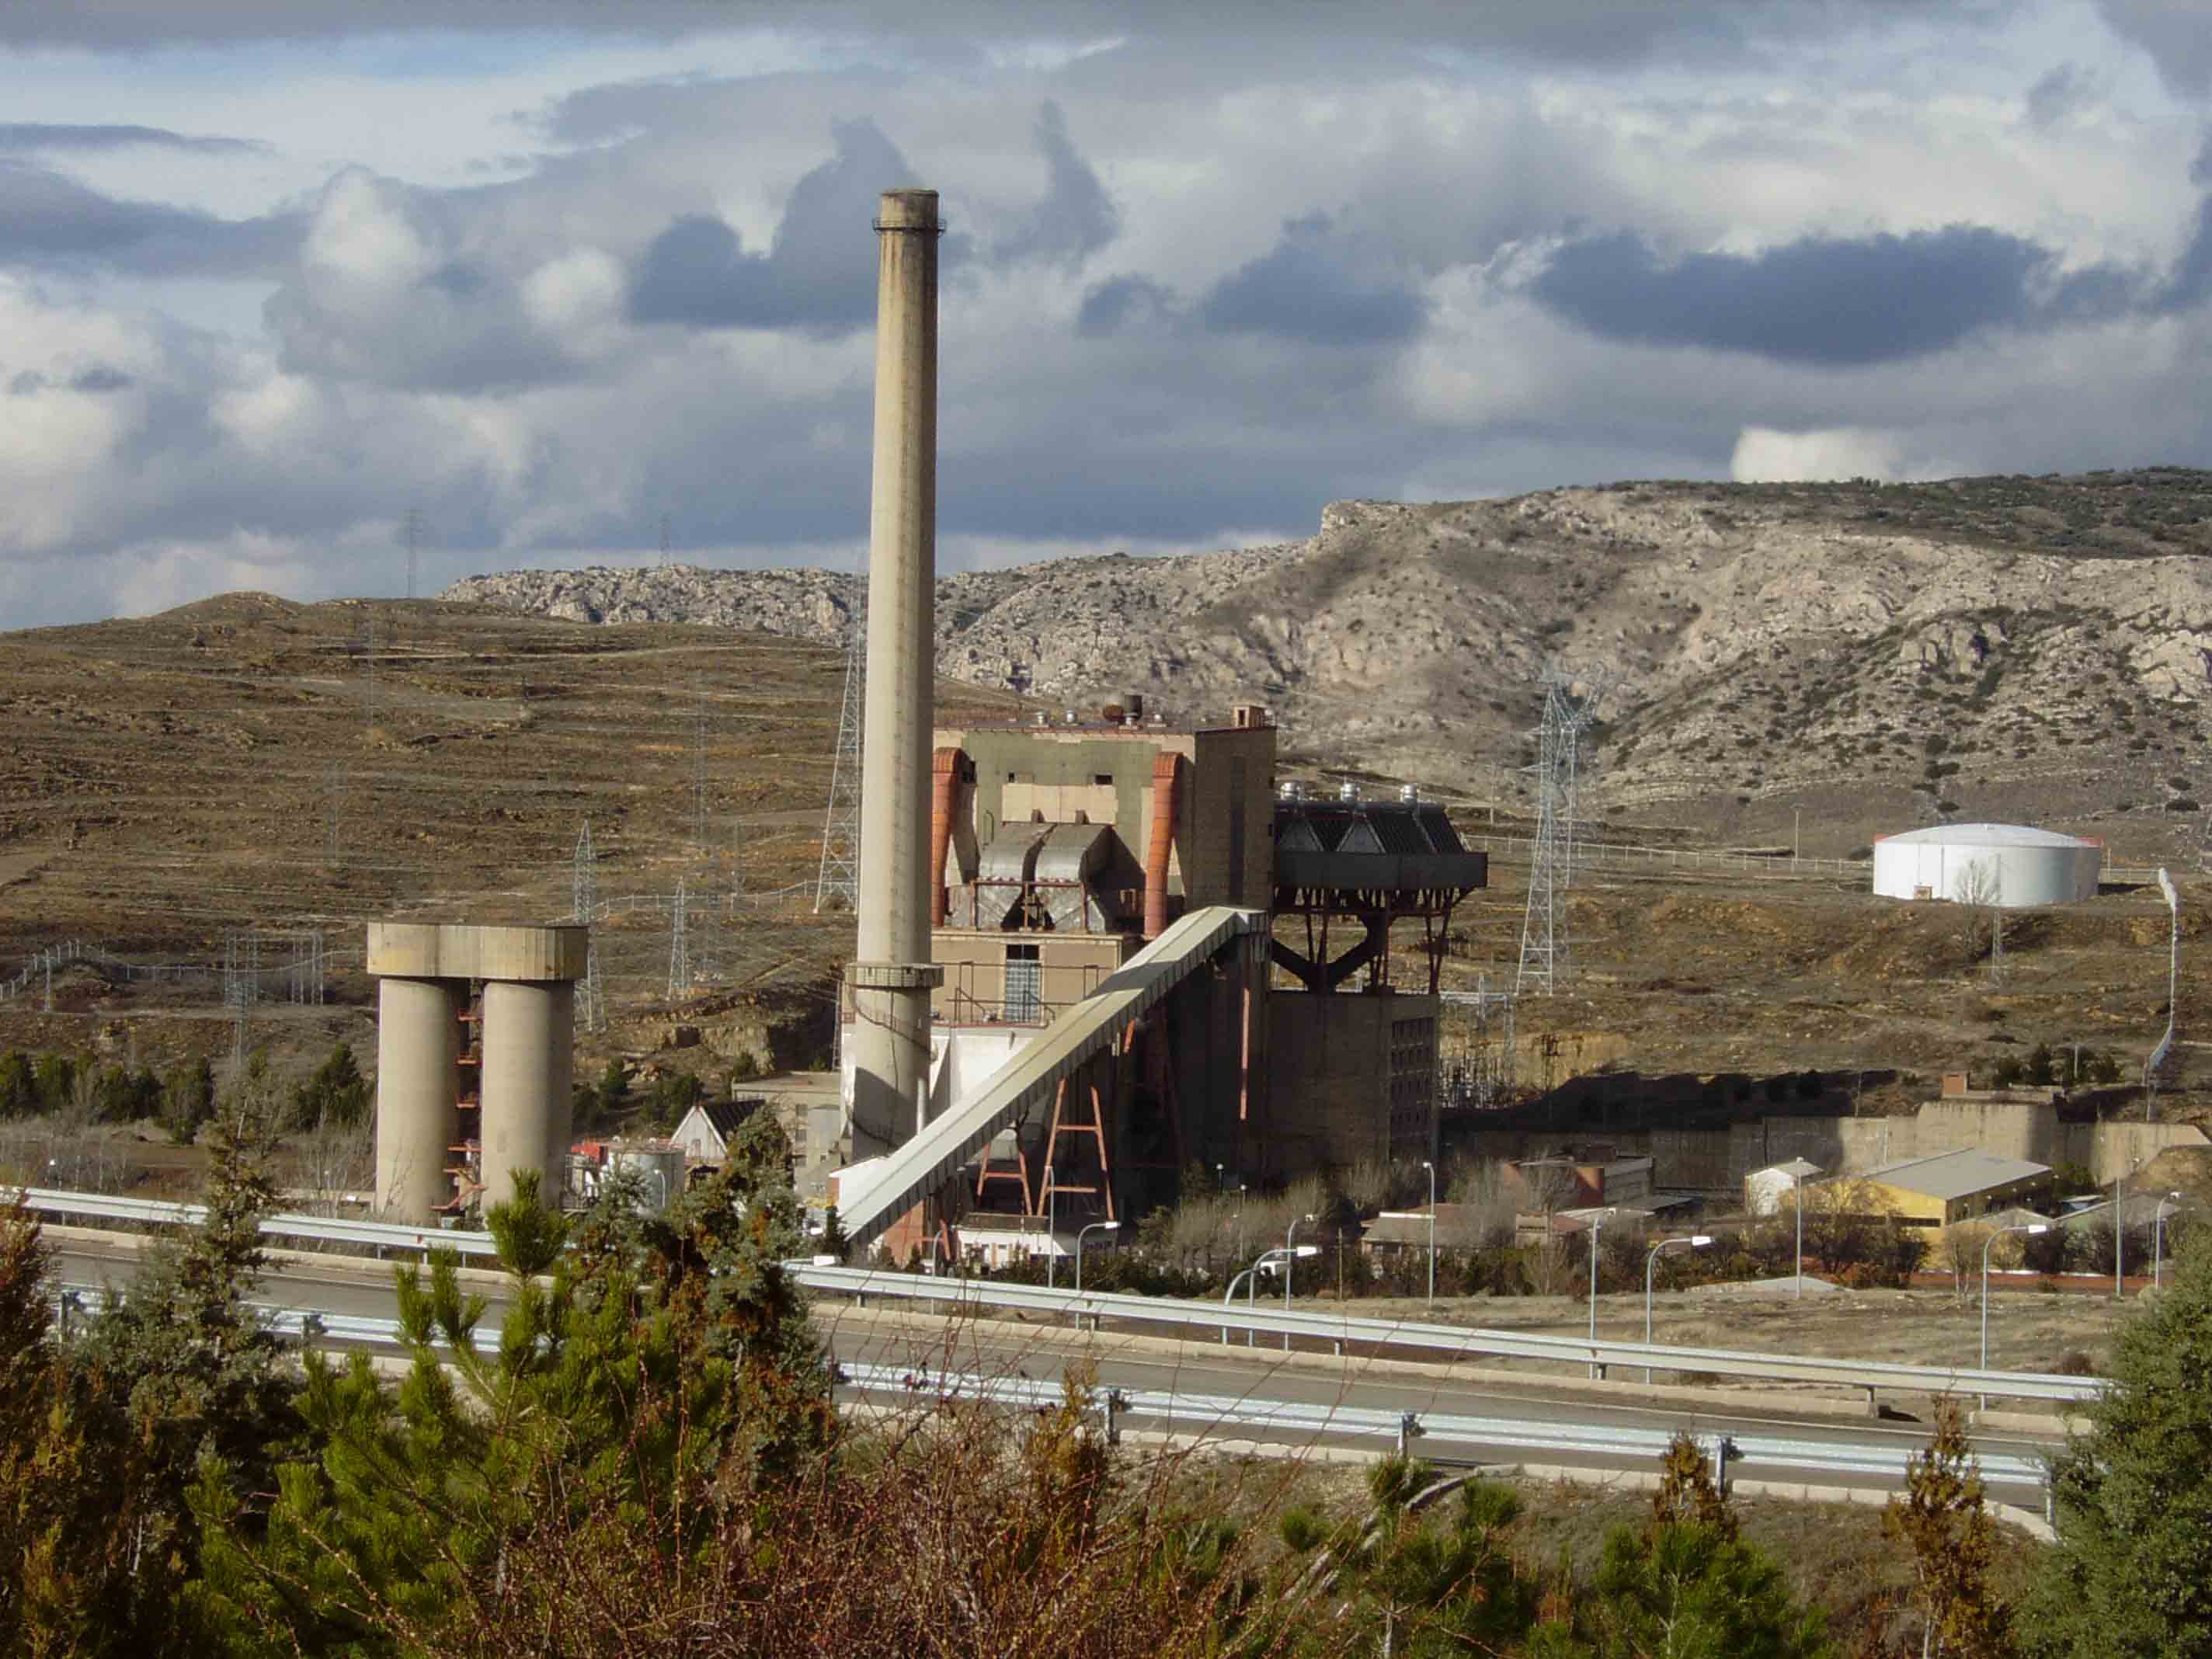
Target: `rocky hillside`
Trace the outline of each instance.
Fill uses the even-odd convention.
[[[946,577],[939,587],[939,667],[949,676],[1085,707],[1127,686],[1176,711],[1213,714],[1247,697],[1274,705],[1297,751],[1315,763],[1449,787],[1509,804],[1522,788],[1541,666],[1554,660],[1609,676],[1600,732],[1609,808],[1663,819],[1674,809],[1757,827],[1766,802],[1881,799],[1884,814],[2088,817],[2124,813],[2170,830],[2190,823],[2212,657],[2212,473],[2160,468],[2068,477],[1990,477],[1910,485],[1629,483],[1472,503],[1335,503],[1307,543],[1167,559],[1093,558]],[[707,622],[824,641],[839,637],[856,592],[853,579],[817,571],[725,572],[677,568],[516,573],[469,578],[446,594],[578,620]]]

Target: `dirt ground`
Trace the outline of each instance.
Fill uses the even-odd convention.
[[[264,965],[291,948],[276,934],[320,927],[332,955],[325,1006],[258,1005],[248,1036],[283,1067],[313,1065],[340,1035],[367,1048],[371,1034],[358,929],[374,916],[556,919],[571,912],[574,846],[589,820],[602,898],[615,902],[599,938],[614,1030],[579,1054],[580,1076],[617,1052],[710,1073],[742,1060],[788,1066],[826,1059],[835,965],[850,949],[851,918],[811,910],[843,668],[834,650],[708,628],[578,624],[440,601],[299,604],[237,593],[149,617],[0,636],[0,984],[43,949],[75,938],[132,963],[216,964],[234,930],[262,929]],[[1541,1087],[1601,1064],[1620,1074],[1905,1072],[1905,1083],[1861,1109],[1906,1109],[1943,1072],[2078,1042],[2111,1053],[2131,1076],[2165,1026],[2166,910],[2154,889],[2122,891],[2008,923],[2001,983],[1986,975],[1987,941],[1960,908],[1875,900],[1860,880],[1784,881],[1584,867],[1567,906],[1573,969],[1558,994],[1522,1006],[1522,1083]],[[233,1024],[216,982],[123,984],[83,963],[57,971],[48,1012],[42,975],[0,1003],[0,1047],[71,1049],[142,1065],[231,1050]],[[1510,985],[1522,934],[1526,868],[1499,854],[1489,887],[1454,915],[1446,986]],[[2212,1003],[2200,947],[2212,914],[2185,872],[2179,1020],[2185,1043]],[[701,988],[671,1003],[668,901],[680,878],[695,900],[689,927]],[[1007,714],[1012,698],[947,682],[939,690],[945,719]],[[2167,1116],[2199,1116],[2200,1050],[2185,1047],[2183,1084],[2160,1103]],[[1697,830],[1613,819],[1607,839],[1695,841]],[[1400,928],[1395,982],[1425,985],[1411,927]],[[701,1030],[698,1048],[675,1049],[679,1025]],[[2158,850],[2114,844],[2120,864]]]
[[[1979,1360],[1980,1285],[1975,1279],[1962,1298],[1948,1288],[1810,1291],[1802,1299],[1723,1287],[1658,1294],[1653,1300],[1653,1339],[1668,1346],[1813,1354],[1875,1362],[1973,1367]],[[2101,1373],[2108,1362],[2115,1328],[2145,1292],[2131,1277],[2127,1301],[2116,1304],[2107,1280],[2100,1290],[2086,1280],[2069,1280],[2067,1291],[2042,1291],[2033,1278],[1992,1275],[1990,1364],[1996,1369],[2059,1370],[2072,1356],[2082,1356]],[[1589,1304],[1577,1297],[1541,1297],[1440,1298],[1431,1316],[1443,1323],[1580,1337],[1589,1332]],[[1644,1338],[1643,1297],[1610,1294],[1597,1297],[1597,1328],[1601,1337],[1639,1341]],[[1346,1310],[1366,1318],[1431,1317],[1420,1297],[1347,1298]]]
[[[677,1021],[743,1028],[710,1061],[804,1041],[826,1049],[829,975],[849,947],[850,916],[815,916],[811,904],[843,671],[836,651],[705,627],[584,625],[433,601],[297,604],[235,593],[153,617],[0,636],[0,981],[41,950],[75,938],[124,961],[205,967],[221,961],[233,930],[259,929],[264,968],[297,953],[286,934],[323,929],[333,969],[324,1007],[289,1007],[286,986],[252,1012],[250,1041],[286,1067],[319,1061],[335,1036],[366,1040],[370,988],[361,970],[361,923],[387,916],[544,921],[572,914],[574,846],[589,821],[600,896],[613,909],[599,932],[603,975],[617,1029],[579,1055],[580,1075],[611,1051],[654,1051]],[[0,1004],[0,1047],[72,1049],[146,1065],[231,1048],[231,1018],[216,983],[121,984],[82,963],[55,973],[49,1012],[43,981]],[[684,881],[699,993],[671,1006],[668,900]],[[1012,700],[950,684],[939,695],[948,719],[1005,714]]]

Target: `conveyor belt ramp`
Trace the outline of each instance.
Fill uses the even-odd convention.
[[[1182,916],[1016,1055],[966,1103],[957,1103],[913,1139],[887,1155],[840,1177],[838,1216],[843,1230],[856,1246],[872,1243],[891,1223],[954,1178],[1000,1133],[1049,1101],[1060,1081],[1113,1043],[1118,1033],[1151,1010],[1189,975],[1234,940],[1266,931],[1264,911],[1213,906]]]

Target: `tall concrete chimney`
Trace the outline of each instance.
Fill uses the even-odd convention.
[[[878,307],[856,960],[849,967],[854,1018],[852,1154],[855,1161],[891,1150],[919,1129],[927,1095],[931,991],[943,975],[931,962],[928,840],[932,772],[939,217],[936,191],[908,188],[883,193],[878,210]]]

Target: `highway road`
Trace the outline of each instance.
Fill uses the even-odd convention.
[[[945,1320],[935,1315],[823,1302],[815,1316],[841,1365],[890,1367],[927,1391],[945,1376],[1057,1378],[1073,1361],[1089,1361],[1100,1387],[1122,1389],[1141,1402],[1127,1420],[1134,1428],[1191,1427],[1161,1413],[1167,1398],[1199,1396],[1543,1424],[1790,1440],[1852,1453],[1894,1474],[1766,1470],[1746,1465],[1745,1474],[1819,1486],[1893,1488],[1900,1484],[1906,1458],[1928,1438],[1923,1424],[1835,1414],[1833,1403],[1793,1410],[1787,1394],[1701,1389],[1694,1401],[1647,1395],[1627,1383],[1600,1389],[1533,1374],[1466,1376],[1466,1368],[1176,1341],[1119,1333],[1085,1333],[1041,1320]],[[315,1310],[327,1315],[389,1319],[396,1312],[388,1263],[280,1251],[258,1297],[270,1307]],[[78,1229],[54,1229],[55,1277],[73,1287],[126,1283],[137,1264],[133,1239]],[[1435,1459],[1490,1463],[1559,1462],[1594,1470],[1649,1471],[1650,1462],[1577,1449],[1533,1452],[1511,1443],[1430,1437],[1419,1443],[1420,1454]],[[2010,1432],[1976,1435],[1982,1453],[2035,1457],[2051,1449],[2051,1439]],[[1389,1442],[1280,1427],[1256,1437],[1288,1444],[1352,1444],[1378,1454]],[[2039,1511],[2040,1488],[2016,1480],[1990,1483],[1991,1497]],[[471,1271],[464,1280],[488,1296],[487,1327],[497,1325],[502,1304],[496,1274]]]

